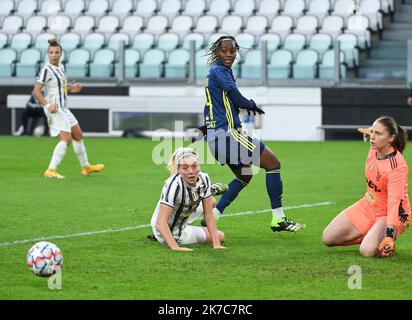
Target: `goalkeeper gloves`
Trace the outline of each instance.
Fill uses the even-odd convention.
[[[251,99],[250,101],[254,104],[254,107],[250,109],[247,109],[247,112],[250,117],[251,113],[252,112],[255,117],[256,113],[261,114],[265,114],[265,113],[262,109],[257,106],[255,102]]]
[[[394,240],[395,230],[392,228],[387,228],[385,237],[381,243],[380,242],[379,248],[380,254],[379,252],[379,257],[385,257],[389,256],[393,253],[395,249],[395,245]]]

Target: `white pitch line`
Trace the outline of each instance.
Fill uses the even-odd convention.
[[[146,225],[128,226],[130,227],[117,228],[78,233],[63,235],[56,235],[45,237],[41,237],[30,239],[21,240],[17,240],[6,242],[0,243],[0,247],[6,247],[14,245],[23,244],[31,242],[36,242],[45,240],[62,239],[79,237],[84,236],[101,234],[121,232],[131,230],[139,229],[143,228],[150,227],[150,224],[144,224]],[[333,202],[319,202],[321,203],[306,204],[293,206],[283,207],[284,210],[288,210],[295,209],[315,207],[322,206],[326,206],[336,204]],[[271,212],[271,209],[263,209],[265,210],[249,211],[241,212],[237,213],[225,214],[220,217],[222,218],[231,217],[243,215],[247,215]]]

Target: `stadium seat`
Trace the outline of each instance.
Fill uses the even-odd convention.
[[[269,65],[268,66],[268,79],[286,79],[290,78],[291,69],[291,65],[293,60],[293,53],[288,50],[281,49],[273,52],[272,56],[271,56]]]
[[[43,55],[47,52],[49,44],[48,45],[48,40],[54,38],[56,38],[56,35],[51,33],[42,33],[36,36],[33,47],[39,50],[42,54]],[[67,49],[63,47],[65,51]]]
[[[293,18],[288,16],[277,16],[272,19],[270,30],[269,28],[268,32],[271,33],[275,33],[281,36],[283,40],[287,35],[291,33],[291,30],[293,26]]]
[[[63,34],[60,39],[60,43],[63,49],[69,53],[71,51],[79,47],[80,47],[81,41],[81,37],[79,34],[72,32],[64,34]]]
[[[156,0],[139,0],[137,3],[135,15],[137,15],[146,19],[154,15],[158,5],[157,4]]]
[[[118,28],[119,28],[120,22],[119,18],[117,16],[111,15],[107,15],[109,16],[104,16],[99,19],[98,25],[95,31],[96,32],[101,33],[105,35],[107,40],[109,38],[111,34],[115,33]]]
[[[209,69],[207,62],[209,57],[206,53],[205,50],[199,50],[196,52],[195,59],[195,66],[196,78],[199,79],[203,79],[207,76]]]
[[[13,76],[15,64],[17,57],[17,53],[14,49],[8,48],[0,50],[0,77],[4,77],[9,78]]]
[[[305,13],[308,15],[316,16],[317,17],[319,22],[321,22],[325,16],[327,16],[331,7],[331,4],[329,0],[311,0],[308,7],[308,11]]]
[[[148,19],[145,31],[146,33],[150,33],[154,35],[158,36],[163,33],[165,33],[169,23],[167,16],[157,15],[153,16]]]
[[[105,44],[105,37],[103,34],[99,33],[90,33],[85,36],[82,48],[86,49],[91,53],[91,57],[93,57],[96,51],[102,48]]]
[[[13,35],[10,42],[10,48],[14,49],[15,50],[19,53],[27,48],[31,45],[33,37],[32,38],[31,34],[25,33],[16,33],[18,34]]]
[[[296,19],[297,18],[302,15],[306,5],[304,0],[286,0],[283,7],[283,11],[280,13],[283,15],[292,17]]]
[[[203,15],[206,10],[206,1],[204,0],[188,0],[185,2],[184,9],[181,15],[186,15],[191,16],[196,22],[199,17]]]
[[[353,68],[359,66],[359,58],[358,41],[357,36],[349,33],[345,33],[338,36],[337,39],[340,45],[340,50],[344,53],[345,61],[344,61],[349,68]]]
[[[95,26],[95,18],[91,16],[87,15],[83,16],[80,16],[75,19],[73,27],[70,31],[75,32],[81,35],[83,39],[87,34],[91,33],[93,29]]]
[[[91,56],[89,51],[83,48],[74,49],[74,50],[70,52],[68,60],[66,64],[66,73],[69,78],[85,78],[88,74],[90,58]]]
[[[257,36],[263,35],[266,31],[268,27],[268,20],[266,16],[261,16],[255,15],[257,16],[252,16],[247,19],[246,26],[243,32],[253,34]]]
[[[264,41],[268,42],[267,43],[267,50],[271,55],[271,53],[279,48],[281,43],[281,38],[278,34],[274,33],[268,33],[261,36],[258,46],[258,48],[261,48],[261,43]]]
[[[23,26],[23,21],[24,23],[23,17],[15,15],[11,16],[8,16],[4,18],[2,27],[1,32],[8,34],[10,36],[19,32]]]
[[[319,75],[320,79],[334,79],[334,75],[335,71],[334,67],[335,65],[335,61],[334,50],[330,50],[325,53],[319,66]],[[346,67],[343,62],[345,59],[344,54],[341,50],[340,55],[341,66],[340,71],[342,79],[346,78]]]
[[[366,17],[362,15],[354,15],[348,18],[347,27],[344,32],[356,35],[358,39],[358,44],[359,48],[363,49],[370,48],[371,46],[371,30],[369,27],[369,19]]]
[[[293,53],[293,57],[295,58],[298,51],[302,50],[306,44],[306,37],[302,34],[297,33],[293,33],[286,36],[283,43],[283,49],[289,50]]]
[[[318,18],[314,16],[306,15],[298,18],[296,23],[296,27],[293,32],[304,34],[306,36],[310,36],[316,33],[318,28]]]
[[[261,77],[262,59],[262,55],[261,50],[252,50],[248,52],[247,52],[244,59],[243,63],[241,65],[241,74],[242,78],[251,79],[260,79]]]
[[[1,0],[0,13],[0,26],[1,26],[3,19],[8,16],[12,14],[10,13],[14,10],[15,6],[14,1],[12,0],[3,0],[2,2]]]
[[[46,0],[42,2],[41,3],[40,9],[38,13],[40,15],[46,16],[55,15],[61,12],[62,11],[61,2],[58,0]]]
[[[353,14],[356,8],[356,5],[355,0],[336,0],[336,1],[333,6],[332,14],[338,16],[343,17],[345,21],[346,22],[349,17]]]
[[[122,20],[132,12],[134,6],[132,0],[117,0],[112,3],[110,14],[116,16],[121,20]]]
[[[69,0],[64,3],[64,15],[68,16],[73,20],[79,16],[81,15],[81,14],[85,9],[85,4],[84,0]]]
[[[47,20],[45,16],[33,16],[28,18],[25,29],[23,31],[30,34],[34,37],[43,32],[46,28],[47,24]]]
[[[169,54],[168,61],[165,65],[165,78],[183,78],[181,79],[187,78],[188,74],[189,52],[184,49],[178,49],[170,52]]]
[[[41,54],[40,50],[34,48],[30,48],[25,50],[21,53],[19,61],[16,64],[16,76],[19,77],[32,77],[32,78],[36,77],[39,68],[39,64],[41,60]]]
[[[107,48],[105,49],[101,49],[97,51],[94,56],[93,60],[90,64],[90,77],[101,78],[105,78],[113,76],[113,71],[115,56],[115,52],[112,50]]]
[[[166,52],[174,50],[178,45],[179,43],[179,37],[177,34],[173,33],[167,33],[160,35],[157,42],[157,48],[162,50]]]
[[[106,0],[91,0],[85,13],[85,15],[93,16],[94,17],[100,17],[105,16],[109,9],[109,2]]]
[[[256,38],[254,34],[244,32],[236,35],[235,38],[237,42],[240,47],[240,50],[247,50],[254,49],[256,44]]]
[[[231,5],[230,0],[212,0],[210,3],[207,13],[209,15],[211,15],[216,16],[220,23],[224,17],[228,15],[231,8]]]
[[[130,38],[128,34],[126,33],[113,33],[109,38],[107,45],[108,48],[114,50],[115,54],[116,52],[116,58],[119,50],[119,42],[121,41],[125,42],[124,43],[125,48],[129,47],[130,43]]]
[[[165,60],[165,54],[162,50],[156,49],[151,49],[146,51],[143,58],[142,62],[140,65],[140,75],[139,73],[140,78],[159,78],[163,77],[164,66],[163,64]]]
[[[320,33],[324,33],[328,34],[334,39],[340,34],[342,33],[344,26],[344,20],[342,17],[333,15],[331,16],[327,16],[323,19],[321,27],[318,31]]]
[[[333,41],[331,36],[327,34],[319,33],[318,34],[314,34],[310,39],[308,48],[314,50],[318,53],[320,57],[322,57],[324,53],[333,47]]]
[[[381,10],[381,4],[380,0],[363,0],[360,2],[360,6],[359,10],[362,15],[367,17],[369,20],[369,27],[374,31],[381,31],[383,28],[383,16]]]
[[[296,60],[292,67],[293,73],[293,79],[314,79],[317,75],[317,65],[319,57],[317,52],[313,50],[309,49],[305,49],[298,52],[296,56]]]
[[[257,15],[264,16],[269,20],[267,21],[272,21],[272,20],[275,16],[279,15],[280,5],[280,0],[262,0],[258,2],[258,8],[256,14]]]
[[[186,34],[190,32],[190,31],[193,27],[194,22],[192,17],[188,15],[179,15],[181,16],[176,16],[172,21],[170,29],[167,31],[169,32],[178,34],[182,39]]]
[[[200,16],[193,31],[193,32],[202,34],[206,37],[215,32],[216,32],[218,24],[218,19],[216,16],[210,15],[203,15],[205,16]]]
[[[144,24],[144,21],[142,17],[138,16],[127,16],[123,21],[122,28],[118,31],[121,33],[126,33],[132,38],[141,31],[142,28]]]
[[[381,10],[386,14],[392,14],[395,10],[394,0],[381,0]]]
[[[188,50],[190,49],[190,43],[191,41],[195,41],[195,49],[196,51],[204,47],[205,41],[203,34],[199,33],[190,33],[185,36],[184,37],[182,43],[182,48]]]
[[[238,0],[233,2],[233,11],[230,13],[233,15],[237,15],[242,17],[243,18],[247,18],[253,16],[254,12],[256,9],[256,5],[254,0]]]
[[[48,19],[48,31],[58,35],[62,35],[66,33],[69,29],[71,26],[71,19],[69,16],[65,15],[58,15],[54,16],[50,16]]]
[[[0,32],[0,50],[5,47],[7,46],[8,42],[8,35],[4,33]]]
[[[221,26],[219,29],[220,34],[221,33],[226,33],[232,35],[239,33],[243,25],[243,20],[240,16],[230,15],[225,17],[224,17],[222,21]]]
[[[37,1],[33,0],[20,0],[18,3],[16,13],[15,11],[15,15],[20,16],[26,21],[28,18],[29,17],[35,15],[35,11],[38,9],[38,5]]]
[[[176,16],[177,16],[182,9],[182,4],[180,0],[164,0],[160,2],[160,8],[158,14],[166,16],[169,20],[170,21]]]
[[[150,49],[154,46],[155,40],[154,35],[153,35],[149,33],[138,33],[133,39],[132,44],[132,48],[138,50],[142,56],[146,51]]]
[[[125,77],[130,79],[138,77],[138,67],[140,59],[140,55],[139,51],[136,50],[131,48],[129,48],[125,50]],[[118,76],[119,72],[118,67],[119,69],[119,63],[115,63],[115,76]]]

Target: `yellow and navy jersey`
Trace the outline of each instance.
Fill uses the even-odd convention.
[[[241,122],[239,116],[239,110],[228,97],[228,92],[235,88],[236,88],[236,83],[232,73],[231,69],[223,65],[220,61],[216,61],[211,67],[208,74],[205,87],[206,101],[204,112],[204,121],[207,129],[220,129],[225,131],[229,131],[240,126]]]

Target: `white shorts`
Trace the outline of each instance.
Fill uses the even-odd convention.
[[[50,129],[50,134],[53,138],[54,137],[60,134],[61,131],[70,133],[72,127],[78,124],[78,122],[74,115],[72,114],[70,110],[63,111],[59,110],[59,111],[55,113],[50,113],[45,107],[44,109],[45,113],[48,120],[48,124]]]
[[[177,239],[175,239],[178,244],[184,245],[201,243],[205,243],[206,241],[206,234],[203,227],[193,226],[187,225],[183,230],[180,237]],[[163,244],[165,243],[163,238],[159,231],[155,228],[153,228],[153,232],[156,238],[159,242]]]

